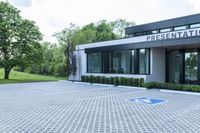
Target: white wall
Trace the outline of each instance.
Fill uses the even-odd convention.
[[[151,74],[149,75],[147,75],[146,81],[149,82],[165,82],[165,49],[157,48],[152,48],[151,51],[151,60],[150,58],[151,64]]]

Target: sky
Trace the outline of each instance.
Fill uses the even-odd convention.
[[[113,21],[119,18],[125,19],[128,21],[134,21],[138,25],[151,22],[167,19],[183,16],[200,13],[200,0],[6,0],[9,2],[14,6],[21,10],[21,14],[24,18],[32,20],[36,22],[44,36],[44,40],[51,42],[56,42],[56,38],[52,36],[55,33],[60,31],[66,27],[71,23],[78,24],[76,25],[82,26],[89,23],[98,21],[104,19],[109,21]],[[0,0],[1,1],[6,1],[4,0]]]

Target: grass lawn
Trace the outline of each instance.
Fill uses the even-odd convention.
[[[50,81],[66,80],[66,77],[61,77],[47,76],[32,74],[21,72],[13,71],[12,70],[10,74],[10,78],[9,80],[5,80],[3,79],[4,75],[4,73],[3,69],[0,69],[0,84],[11,83],[19,83],[34,82]]]

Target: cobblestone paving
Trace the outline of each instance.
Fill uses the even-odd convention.
[[[154,90],[141,90],[130,88],[108,87],[97,85],[90,85],[73,83],[57,82],[49,82],[47,83],[34,83],[20,84],[0,85],[0,133],[30,133],[98,133],[124,133],[147,132],[169,132],[173,133],[178,132],[200,132],[200,96],[194,96],[166,93]],[[152,105],[132,102],[130,99],[141,97],[163,99],[168,101],[161,104]]]

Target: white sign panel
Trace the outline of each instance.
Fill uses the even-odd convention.
[[[200,28],[196,29],[192,29],[179,31],[169,32],[159,34],[155,34],[146,36],[146,40],[147,42],[152,41],[162,40],[173,39],[184,38],[191,37],[200,36]]]

